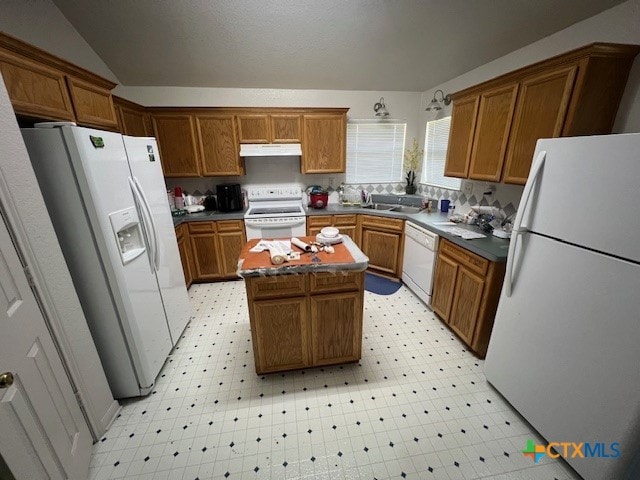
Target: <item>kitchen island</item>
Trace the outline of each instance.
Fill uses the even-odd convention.
[[[259,240],[250,240],[242,250],[238,264],[238,274],[245,279],[256,372],[260,374],[358,361],[361,357],[364,286],[364,272],[368,265],[368,259],[348,236],[344,236],[344,242],[335,246],[335,254],[321,252],[317,254],[317,260],[313,262],[310,254],[303,254],[300,261],[287,262],[280,265],[272,265],[268,252],[253,253],[249,251]],[[315,237],[302,237],[303,241],[311,241]]]

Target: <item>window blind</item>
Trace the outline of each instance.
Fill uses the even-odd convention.
[[[347,126],[347,162],[346,179],[347,183],[389,183],[402,181],[402,168],[404,151],[406,123],[394,122],[377,122],[369,120],[367,121],[350,121]]]
[[[448,177],[444,176],[444,170],[450,130],[451,117],[447,117],[442,119],[427,122],[426,126],[423,167],[421,183],[453,190],[460,190],[461,182],[459,178]]]

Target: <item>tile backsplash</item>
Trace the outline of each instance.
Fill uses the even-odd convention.
[[[215,185],[223,183],[240,183],[244,189],[254,186],[282,184],[301,186],[303,190],[310,185],[320,185],[330,192],[329,203],[338,203],[338,195],[336,190],[341,183],[345,183],[346,179],[344,173],[328,174],[300,174],[300,160],[296,157],[254,157],[245,159],[246,176],[182,178],[166,178],[167,188],[181,187],[187,194],[198,195],[215,194]],[[456,213],[466,214],[473,205],[489,205],[497,207],[507,216],[515,213],[524,187],[496,183],[488,184],[495,187],[494,191],[487,190],[487,182],[475,181],[468,181],[473,185],[470,197],[461,192],[427,185],[419,184],[417,194],[426,195],[433,200],[450,199],[456,207]],[[385,184],[347,184],[354,189],[367,191],[374,194],[405,194],[405,183],[387,183]]]

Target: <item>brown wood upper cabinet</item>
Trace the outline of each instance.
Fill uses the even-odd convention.
[[[473,95],[468,97],[457,99],[453,102],[452,109],[452,115],[445,170],[445,175],[453,177],[459,177],[466,178],[468,175],[470,159],[475,129],[475,123],[477,114],[479,99],[479,95]]]
[[[301,167],[302,173],[321,173],[346,172],[346,110],[340,113],[307,114],[303,115],[303,153]]]
[[[577,65],[568,67],[561,67],[553,71],[535,75],[523,79],[516,107],[515,117],[511,129],[511,137],[503,177],[505,183],[525,184],[527,179],[537,139],[559,137],[561,133],[577,71]]]
[[[238,139],[239,143],[301,143],[301,115],[281,113],[275,114],[257,114],[245,114],[237,115],[236,119],[238,130]]]
[[[80,79],[72,77],[67,77],[67,82],[72,100],[77,122],[83,125],[113,129],[117,129],[118,124],[110,90]]]
[[[226,115],[200,114],[195,116],[197,135],[201,160],[201,174],[207,176],[245,175],[244,162],[239,158],[238,145],[235,124],[233,115]]]
[[[196,177],[200,175],[198,152],[193,116],[188,114],[168,113],[153,113],[152,119],[155,137],[158,141],[164,175],[168,177]]]
[[[75,121],[80,125],[115,130],[118,126],[111,93],[116,84],[87,70],[83,69],[32,45],[0,32],[0,67],[15,113],[34,119],[51,120],[68,120]]]
[[[499,181],[508,140],[510,127],[515,107],[516,96],[518,88],[518,84],[512,84],[490,90],[480,95],[478,110],[469,170],[469,178],[477,180],[494,181]]]
[[[151,118],[144,107],[119,97],[113,96],[114,105],[118,122],[119,131],[125,135],[134,136],[154,136]]]
[[[446,176],[519,184],[526,183],[536,142],[540,138],[611,133],[617,111],[633,60],[640,50],[640,46],[596,43],[517,70],[453,94],[452,121],[445,171]]]
[[[238,128],[238,138],[240,143],[270,143],[270,132],[268,115],[264,114],[245,114],[241,115],[237,115],[236,117]]]

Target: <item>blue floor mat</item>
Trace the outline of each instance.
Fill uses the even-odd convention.
[[[367,273],[365,275],[365,290],[380,295],[391,295],[398,291],[398,290],[402,285],[402,281],[394,281],[386,278],[371,274]]]

